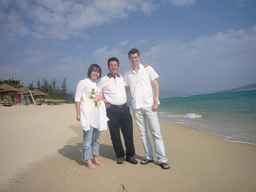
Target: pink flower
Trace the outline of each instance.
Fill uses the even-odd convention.
[[[102,96],[101,91],[96,91],[95,93],[94,100],[101,100],[102,101],[103,100]]]

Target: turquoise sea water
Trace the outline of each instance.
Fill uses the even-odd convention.
[[[185,126],[203,131],[209,132],[224,137],[227,141],[238,142],[256,145],[256,90],[244,91],[234,92],[220,93],[182,97],[166,98],[160,99],[161,104],[160,104],[158,112],[159,119],[165,120],[182,124]]]

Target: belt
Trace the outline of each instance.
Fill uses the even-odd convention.
[[[126,103],[122,105],[115,105],[111,104],[111,106],[115,106],[119,108],[123,108],[121,107],[128,105]]]

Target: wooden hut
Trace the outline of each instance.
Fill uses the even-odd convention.
[[[18,102],[21,103],[22,103],[23,99],[25,99],[26,96],[26,100],[29,101],[30,99],[28,98],[32,96],[30,94],[31,90],[25,87],[21,87],[23,88],[19,88],[20,92],[20,98],[18,94]]]
[[[3,100],[3,96],[4,94],[8,94],[9,96],[9,105],[11,105],[13,103],[16,104],[17,102],[17,96],[20,91],[20,90],[11,86],[7,84],[4,84],[0,85],[0,92],[1,96],[0,97],[2,102]],[[14,101],[12,103],[11,97],[11,95],[15,95],[15,97]]]

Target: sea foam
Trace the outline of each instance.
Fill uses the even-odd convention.
[[[189,114],[185,115],[186,118],[190,118],[193,119],[198,118],[202,118],[202,115],[199,115],[195,113],[187,113]]]
[[[169,114],[168,116],[172,118],[187,118],[191,119],[202,118],[202,115],[201,115],[194,113],[187,113],[186,115],[174,114]]]

